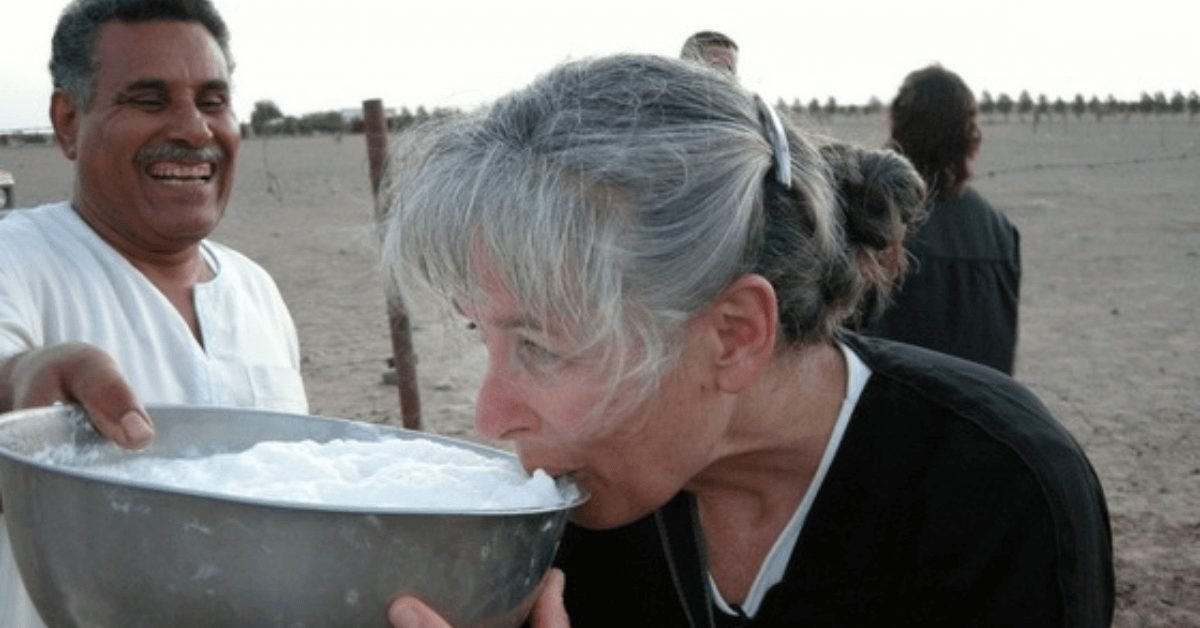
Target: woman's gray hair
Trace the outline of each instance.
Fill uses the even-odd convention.
[[[842,241],[834,178],[812,141],[787,124],[792,182],[785,188],[775,173],[767,125],[753,96],[727,76],[690,63],[660,57],[621,55],[564,64],[484,111],[423,126],[400,136],[390,168],[384,262],[402,282],[419,280],[446,297],[471,303],[481,297],[481,267],[510,291],[528,316],[568,333],[579,353],[568,358],[602,359],[613,374],[613,389],[630,381],[646,395],[679,354],[683,327],[741,275],[758,272],[773,284],[779,301],[781,346],[829,341],[842,318],[852,312],[859,285]]]
[[[107,22],[138,23],[160,20],[196,22],[205,27],[217,42],[224,55],[229,71],[233,71],[234,64],[229,48],[229,35],[225,22],[209,0],[75,0],[63,10],[52,38],[52,54],[49,66],[54,88],[66,91],[85,112],[90,110],[94,92],[96,72],[95,45],[101,27]]]

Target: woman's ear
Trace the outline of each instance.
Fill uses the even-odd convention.
[[[56,89],[51,96],[50,111],[50,116],[58,145],[67,159],[74,161],[77,154],[77,144],[79,121],[81,113],[73,98],[64,90]]]
[[[778,311],[774,289],[764,277],[752,274],[741,277],[727,288],[710,307],[709,316],[719,344],[719,351],[715,361],[717,386],[723,391],[734,393],[743,391],[753,383],[761,370],[774,356],[778,322]]]

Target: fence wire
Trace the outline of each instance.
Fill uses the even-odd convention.
[[[1136,157],[1115,160],[1080,162],[1064,162],[1036,163],[1005,168],[990,169],[985,173],[988,178],[1005,175],[1031,172],[1057,170],[1090,170],[1121,167],[1132,165],[1182,161],[1187,161],[1200,157],[1200,149],[1195,142],[1193,146],[1181,153]]]

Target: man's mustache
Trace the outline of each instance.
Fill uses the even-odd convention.
[[[175,144],[161,144],[144,147],[136,153],[135,158],[139,165],[160,161],[166,161],[190,163],[203,162],[223,162],[227,156],[226,151],[216,143],[200,147],[192,147]]]

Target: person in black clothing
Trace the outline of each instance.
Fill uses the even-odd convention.
[[[385,263],[409,289],[419,284],[445,298],[478,332],[489,353],[474,420],[483,437],[511,440],[525,467],[573,477],[591,497],[575,510],[529,620],[534,627],[895,626],[1105,626],[1111,620],[1113,600],[1111,537],[1102,487],[1081,448],[1027,389],[993,369],[901,343],[855,335],[841,327],[871,290],[886,290],[889,279],[857,256],[891,243],[858,223],[863,198],[885,193],[884,211],[919,213],[925,187],[910,163],[892,151],[855,148],[823,149],[729,77],[676,59],[621,55],[564,64],[484,111],[407,131],[397,141],[384,246]],[[393,626],[445,626],[433,611],[414,597],[398,597],[387,610]],[[897,224],[899,215],[868,224]]]
[[[909,74],[891,105],[891,146],[909,158],[921,173],[931,191],[927,219],[906,241],[913,267],[880,317],[867,324],[867,333],[929,348],[984,364],[1012,375],[1015,360],[1021,268],[1019,232],[1013,224],[967,184],[982,138],[977,122],[974,96],[959,76],[939,66],[931,66]]]

